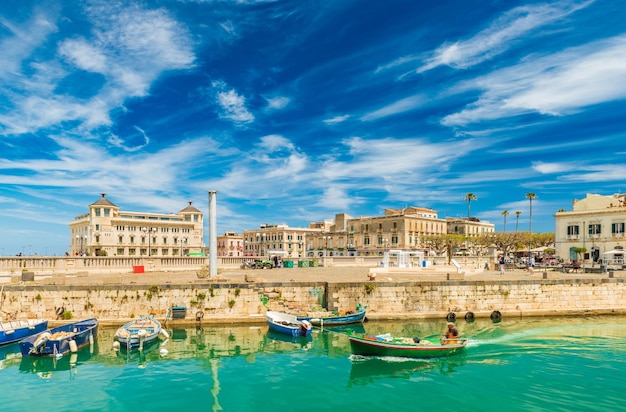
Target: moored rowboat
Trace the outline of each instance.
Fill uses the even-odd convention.
[[[299,321],[295,315],[280,312],[268,311],[266,314],[266,320],[270,330],[284,334],[294,336],[309,336],[312,332],[312,324],[306,320]]]
[[[27,320],[22,320],[6,321],[0,322],[0,345],[2,345],[17,342],[29,336],[45,331],[48,325],[48,320],[40,320],[31,319]]]
[[[363,323],[365,319],[366,313],[366,307],[357,307],[357,311],[353,313],[337,314],[330,315],[326,316],[314,317],[298,317],[298,320],[306,320],[310,322],[313,326],[324,327],[340,326],[352,324]]]
[[[435,344],[430,341],[410,338],[393,337],[388,334],[375,336],[369,335],[355,335],[349,336],[350,344],[352,353],[356,355],[369,356],[387,356],[396,357],[425,358],[442,357],[456,354],[466,347],[467,338],[442,339],[439,344]]]
[[[156,340],[161,334],[164,338],[168,337],[167,331],[163,330],[160,322],[152,316],[143,316],[138,319],[129,322],[118,328],[114,336],[115,341],[119,342],[119,344],[127,349],[140,348]]]
[[[93,343],[97,337],[98,327],[98,319],[92,318],[48,329],[44,332],[23,339],[19,343],[22,356],[61,356],[66,353],[70,352],[77,352],[77,350]]]

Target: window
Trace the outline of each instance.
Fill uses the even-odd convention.
[[[134,236],[131,236],[130,239],[130,243],[133,244],[134,244],[134,240],[135,240]]]
[[[579,234],[579,226],[577,225],[569,225],[567,228],[567,236],[578,236]]]
[[[101,210],[100,208],[96,208],[95,211],[95,215],[96,217],[100,217],[101,215]]]
[[[392,245],[397,245],[398,243],[398,237],[396,236],[392,236],[391,241],[392,241]]]
[[[119,244],[123,243],[123,236],[118,236],[118,243],[121,243]]]
[[[364,236],[364,245],[369,246],[370,244],[370,238],[366,236],[365,238]]]
[[[105,217],[109,217],[110,215],[110,210],[111,209],[107,208],[102,209],[104,210],[104,215]]]
[[[611,226],[611,234],[614,236],[622,236],[623,234],[624,228],[624,224],[622,223],[612,223]]]
[[[98,224],[95,225],[95,230],[98,231],[100,230],[100,225]]]
[[[590,224],[588,229],[590,237],[591,236],[600,235],[601,233],[601,224]]]
[[[124,254],[124,249],[122,248],[118,248],[117,251],[117,256],[123,256]]]

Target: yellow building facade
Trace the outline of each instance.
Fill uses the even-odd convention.
[[[189,202],[188,206],[175,214],[168,214],[122,211],[103,194],[100,199],[89,205],[89,213],[77,216],[70,224],[70,255],[106,256],[186,256],[201,255],[204,248],[203,233],[203,214]]]
[[[609,264],[620,265],[624,263],[624,245],[626,245],[626,194],[617,194],[606,196],[595,194],[587,194],[585,198],[580,200],[574,200],[571,212],[562,210],[555,214],[555,244],[556,254],[566,261],[579,261],[592,265],[602,261]]]

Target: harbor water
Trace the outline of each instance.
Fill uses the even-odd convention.
[[[327,411],[416,411],[424,409],[451,411],[461,409],[473,411],[592,411],[624,410],[624,388],[626,372],[626,319],[622,317],[584,317],[503,319],[498,323],[485,318],[469,322],[462,319],[456,322],[461,334],[471,339],[461,354],[436,359],[366,358],[351,355],[346,330],[315,330],[311,338],[294,338],[269,332],[265,325],[241,326],[203,326],[169,329],[169,339],[130,353],[113,349],[113,328],[101,327],[95,344],[63,358],[21,358],[17,344],[0,348],[0,405],[6,411],[139,411]],[[387,333],[436,341],[445,328],[445,320],[370,322],[350,328],[356,331],[377,334]]]

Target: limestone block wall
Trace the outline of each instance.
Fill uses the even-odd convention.
[[[353,284],[330,284],[328,292],[329,308],[340,310],[353,307],[356,299],[361,303],[368,305],[368,317],[392,318],[399,315],[417,317],[431,317],[450,312],[461,313],[472,312],[477,316],[488,316],[494,311],[522,316],[527,315],[588,312],[619,313],[626,312],[626,283],[621,279],[547,280],[538,282],[529,280],[517,281],[482,282],[460,281],[422,282],[384,282]]]
[[[272,283],[246,283],[242,284],[204,283],[177,285],[170,284],[158,286],[136,285],[59,286],[51,285],[5,285],[0,296],[0,318],[40,318],[57,319],[58,308],[63,308],[64,316],[79,319],[91,317],[118,322],[150,313],[164,320],[173,305],[187,307],[187,319],[194,320],[199,312],[205,322],[226,323],[264,321],[265,310],[276,310],[294,313],[315,312],[324,307],[330,310],[353,310],[358,303],[368,306],[368,318],[377,319],[443,317],[451,311],[459,315],[472,311],[477,317],[487,316],[496,309],[506,316],[526,316],[583,313],[626,313],[626,279],[620,278],[598,279],[480,282],[462,281],[327,283],[293,282],[288,284]]]

